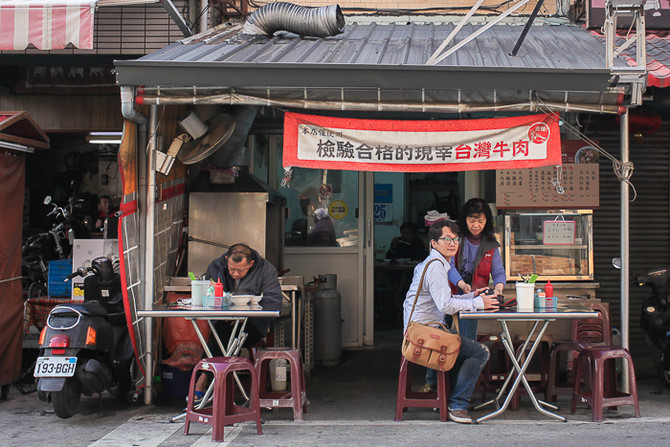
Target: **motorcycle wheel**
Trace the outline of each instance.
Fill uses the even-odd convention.
[[[28,299],[47,296],[48,294],[47,288],[45,284],[41,281],[36,281],[31,283],[28,289],[27,295]]]
[[[52,398],[54,411],[58,417],[65,419],[72,417],[76,412],[81,396],[81,384],[75,377],[66,379],[62,391],[52,393]]]

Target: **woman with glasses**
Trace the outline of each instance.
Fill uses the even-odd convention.
[[[451,260],[451,265],[454,269],[450,274],[451,283],[457,285],[459,293],[467,293],[474,289],[487,288],[492,277],[495,295],[502,295],[506,280],[506,276],[499,249],[500,245],[495,236],[494,231],[492,210],[485,200],[478,198],[474,198],[467,201],[460,210],[458,223],[464,235],[457,253]],[[461,335],[476,341],[478,320],[464,320],[460,326]]]
[[[454,221],[442,220],[432,224],[429,229],[431,251],[427,258],[415,268],[413,279],[404,303],[404,327],[406,331],[415,298],[417,297],[411,320],[426,324],[442,321],[446,314],[450,316],[460,311],[471,311],[498,308],[498,301],[496,295],[481,295],[484,288],[462,295],[452,295],[448,274],[451,268],[450,260],[458,251],[460,240],[458,225]],[[486,346],[473,340],[462,337],[461,347],[456,363],[450,373],[451,390],[449,396],[448,406],[450,419],[459,423],[468,423],[472,421],[467,412],[471,396],[481,371],[490,356]],[[424,391],[428,391],[435,388],[437,383],[435,370],[428,369]],[[422,275],[424,279],[422,288],[417,295],[417,291]]]

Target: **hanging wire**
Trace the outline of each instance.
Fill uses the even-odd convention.
[[[554,187],[555,188],[557,193],[561,195],[565,193],[565,190],[561,183],[562,179],[562,169],[563,169],[561,165],[556,165],[555,167],[556,173],[554,178],[552,178],[551,182]]]
[[[619,181],[627,183],[633,189],[633,197],[630,202],[635,202],[637,196],[637,192],[635,187],[630,180],[634,171],[634,164],[629,161],[624,163],[609,153],[598,144],[583,133],[582,133],[580,129],[574,126],[565,120],[562,120],[563,125],[579,137],[583,141],[595,149],[612,163],[613,171]],[[553,116],[557,121],[559,118],[559,114],[551,110],[536,93],[535,96],[538,103],[538,109],[545,113],[545,114]]]
[[[284,188],[290,188],[290,182],[292,175],[292,169],[291,167],[287,167],[285,168],[284,169],[284,176],[281,182],[281,187]]]

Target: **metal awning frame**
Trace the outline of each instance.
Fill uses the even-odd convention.
[[[560,91],[506,91],[420,90],[349,89],[342,88],[322,89],[294,88],[280,89],[264,88],[239,90],[230,88],[162,88],[142,88],[136,102],[145,105],[247,105],[285,107],[300,109],[379,112],[390,111],[445,113],[483,112],[528,112],[535,113],[539,111],[599,113],[618,114],[624,110],[620,102],[624,89],[615,89],[607,94],[588,92]]]

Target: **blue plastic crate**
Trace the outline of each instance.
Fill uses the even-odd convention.
[[[72,259],[66,259],[64,260],[54,260],[49,262],[48,269],[48,294],[52,297],[58,297],[71,296],[72,290],[72,284],[70,281],[64,282],[67,276],[72,273]]]

